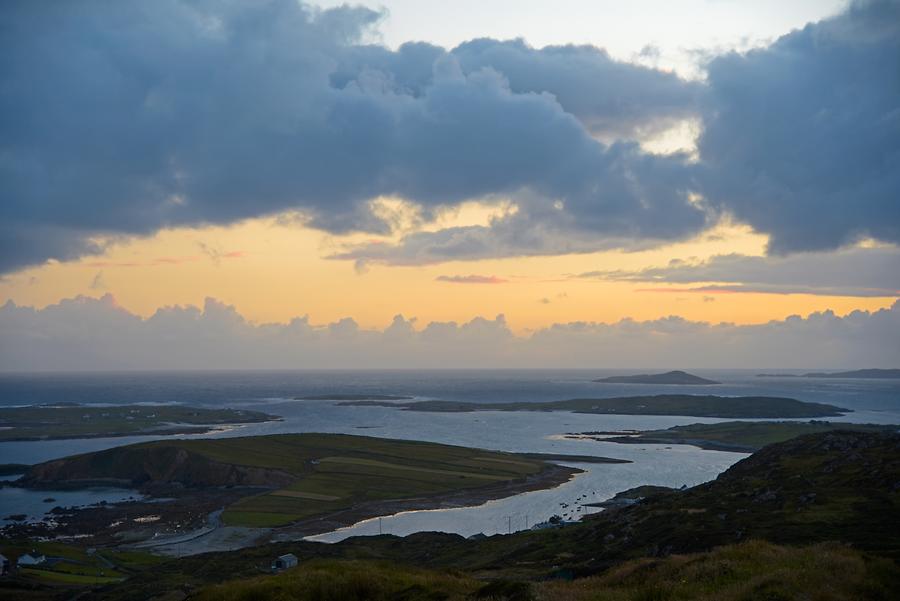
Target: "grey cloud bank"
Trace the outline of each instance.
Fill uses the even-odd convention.
[[[165,307],[146,320],[119,308],[110,294],[99,298],[77,297],[39,310],[8,303],[0,308],[0,363],[4,371],[63,370],[311,368],[589,367],[594,368],[664,367],[677,365],[730,368],[741,367],[817,368],[896,367],[900,362],[900,300],[888,309],[873,312],[857,311],[843,317],[824,312],[756,325],[712,324],[671,317],[645,322],[626,320],[611,324],[579,322],[552,325],[527,336],[514,335],[502,315],[494,319],[475,318],[465,323],[433,322],[417,330],[413,320],[398,315],[385,330],[363,330],[351,318],[316,327],[304,316],[285,324],[254,324],[244,319],[234,308],[208,298],[203,307]]]
[[[415,233],[396,247],[352,249],[339,258],[403,263],[573,252],[657,244],[694,235],[728,212],[770,235],[774,252],[834,248],[868,236],[895,243],[900,241],[900,34],[900,1],[854,2],[846,13],[785,36],[767,49],[712,59],[707,83],[688,82],[662,71],[615,61],[597,47],[565,46],[532,49],[520,41],[474,40],[449,51],[424,43],[407,44],[394,51],[360,42],[383,15],[367,9],[347,7],[318,12],[292,0],[241,2],[231,0],[49,3],[9,0],[0,15],[0,271],[11,271],[52,258],[69,259],[103,249],[97,237],[151,233],[163,227],[223,223],[290,210],[302,212],[312,226],[333,232],[387,233],[391,226],[368,209],[370,199],[396,194],[427,210],[472,199],[514,198],[520,210],[487,226]],[[702,120],[698,163],[683,154],[646,154],[636,141],[686,116]]]
[[[769,47],[744,54],[731,53],[714,59],[708,66],[708,86],[703,132],[698,143],[703,165],[703,190],[710,202],[770,236],[770,250],[776,253],[830,249],[868,237],[900,243],[900,1],[878,0],[867,2],[852,2],[845,13],[786,35]]]
[[[883,297],[900,296],[900,250],[895,247],[856,248],[830,253],[801,253],[783,257],[761,257],[736,254],[718,255],[702,262],[672,261],[667,265],[634,271],[616,270],[603,270],[577,274],[578,278],[651,283],[686,284],[713,282],[735,284],[728,286],[711,286],[695,289],[710,291],[793,293],[871,297]]]
[[[565,88],[594,74],[672,95],[634,109],[620,109],[611,99],[571,109],[591,121],[619,121],[617,113],[628,112],[622,126],[634,128],[683,113],[692,86],[664,73],[612,61],[601,51],[577,48],[536,51],[515,44],[520,62],[549,63],[515,89],[503,74],[470,48],[463,54],[469,68],[455,54],[421,44],[390,51],[358,42],[381,15],[361,7],[316,11],[291,0],[259,2],[206,1],[98,2],[80,3],[9,2],[0,15],[0,70],[5,74],[0,103],[0,188],[4,201],[0,209],[0,269],[8,271],[53,257],[66,259],[97,250],[96,235],[149,233],[166,226],[229,222],[291,209],[304,212],[312,225],[332,232],[363,231],[386,234],[391,227],[367,209],[367,202],[381,195],[398,195],[427,208],[498,194],[510,196],[526,191],[536,200],[521,215],[540,219],[539,207],[563,200],[569,219],[600,236],[672,239],[698,232],[709,217],[688,200],[690,169],[681,156],[647,157],[631,142],[602,145],[551,93],[554,55],[570,53],[582,58],[558,83]],[[563,99],[573,102],[574,95],[561,89]]]

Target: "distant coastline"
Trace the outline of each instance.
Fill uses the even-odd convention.
[[[0,408],[0,442],[18,442],[100,438],[134,436],[165,436],[208,433],[224,428],[248,424],[282,420],[279,416],[249,410],[222,408],[201,408],[182,405],[126,405],[94,406],[68,402],[48,405]]]
[[[786,421],[753,422],[735,421],[706,424],[691,424],[658,430],[638,431],[567,433],[564,438],[630,444],[690,445],[708,450],[752,453],[768,445],[781,442],[804,435],[841,431],[888,433],[895,433],[900,429],[900,425],[860,424],[812,420],[808,422]]]
[[[410,411],[437,412],[514,411],[566,411],[585,414],[647,415],[762,419],[807,418],[834,417],[844,415],[852,410],[822,403],[808,402],[789,398],[758,396],[736,397],[724,397],[709,395],[672,394],[664,395],[606,398],[586,398],[544,402],[481,403],[433,400],[408,402],[356,401],[339,403],[343,406],[381,406]]]
[[[755,377],[766,378],[825,378],[838,379],[842,378],[853,379],[900,379],[900,369],[861,369],[841,372],[810,372],[803,374],[790,374],[760,373]]]

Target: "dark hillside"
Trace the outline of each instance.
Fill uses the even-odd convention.
[[[532,531],[477,540],[441,533],[419,533],[403,538],[388,536],[355,538],[331,545],[299,541],[251,548],[236,552],[207,554],[167,562],[150,573],[138,575],[123,585],[106,590],[100,599],[142,599],[186,583],[197,588],[229,578],[254,577],[271,558],[290,551],[303,561],[316,558],[386,560],[402,565],[462,571],[476,578],[540,579],[549,576],[581,577],[599,574],[630,559],[666,557],[675,554],[707,552],[717,547],[757,540],[792,546],[838,541],[868,554],[884,556],[893,563],[900,555],[900,441],[900,435],[865,432],[834,432],[805,436],[770,446],[738,463],[711,482],[686,490],[653,494],[638,504],[593,515],[582,523],[553,530]],[[804,559],[787,554],[783,556],[803,570]],[[627,577],[615,586],[639,586]],[[764,547],[766,557],[779,554]],[[751,556],[740,561],[755,562]]]

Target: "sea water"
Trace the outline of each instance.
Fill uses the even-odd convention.
[[[671,416],[589,415],[562,412],[509,412],[431,413],[405,411],[389,407],[354,407],[327,400],[305,401],[296,397],[335,394],[372,394],[455,401],[507,403],[658,394],[714,394],[724,396],[779,396],[837,405],[854,411],[833,420],[861,423],[900,424],[900,381],[790,378],[758,378],[753,371],[691,370],[695,374],[723,382],[714,386],[679,386],[595,383],[591,380],[624,372],[605,370],[332,371],[215,372],[0,375],[0,405],[9,406],[69,402],[88,404],[177,403],[201,406],[247,408],[283,416],[283,421],[248,425],[211,434],[187,436],[223,437],[294,432],[325,432],[420,440],[516,452],[542,452],[613,457],[633,461],[627,464],[571,464],[585,472],[555,489],[526,493],[472,507],[406,512],[365,522],[314,539],[333,542],[350,535],[386,533],[402,535],[429,529],[467,535],[520,530],[557,514],[572,520],[597,509],[586,506],[637,485],[691,486],[714,478],[745,454],[703,450],[685,445],[631,445],[561,438],[564,433],[594,430],[656,429],[685,424],[724,420]],[[0,463],[31,463],[161,437],[133,437],[0,443]],[[12,497],[0,491],[0,518],[15,512]],[[95,501],[119,499],[123,491],[109,491]],[[58,498],[64,503],[61,493],[45,493]]]

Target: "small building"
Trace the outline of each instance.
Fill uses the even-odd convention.
[[[6,575],[10,570],[10,563],[8,559],[4,555],[0,554],[0,576]]]
[[[294,567],[298,565],[298,560],[296,556],[292,554],[286,554],[276,558],[271,565],[271,569],[274,571],[282,571]]]
[[[33,551],[31,553],[27,553],[20,556],[17,561],[17,566],[32,566],[42,564],[46,562],[46,556],[37,553]]]

